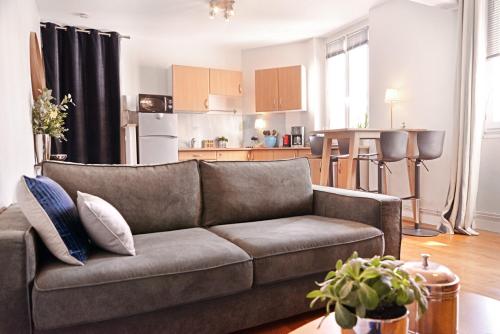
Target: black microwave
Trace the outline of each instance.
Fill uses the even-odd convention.
[[[173,101],[172,96],[162,95],[139,94],[139,112],[164,113],[173,113]]]

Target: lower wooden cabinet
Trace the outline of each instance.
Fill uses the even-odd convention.
[[[202,150],[198,151],[179,151],[179,159],[180,161],[197,159],[195,160],[216,160],[217,158],[216,151],[207,151]]]
[[[217,161],[245,161],[249,160],[250,151],[217,151]]]

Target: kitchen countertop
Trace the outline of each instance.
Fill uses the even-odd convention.
[[[230,147],[226,148],[179,148],[179,151],[187,151],[185,152],[194,151],[241,151],[260,150],[308,150],[311,148],[309,147],[277,147],[269,148],[265,147],[243,148],[235,148]]]

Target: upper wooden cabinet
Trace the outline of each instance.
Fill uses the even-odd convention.
[[[255,71],[255,90],[256,112],[282,111],[295,110],[305,110],[306,102],[306,87],[305,68],[300,65],[287,67],[274,68]]]
[[[173,85],[172,83],[173,99],[173,106],[175,111],[208,111],[209,79],[209,68],[193,67],[189,66],[173,65],[172,73]]]
[[[238,71],[228,70],[214,69],[210,69],[210,94],[218,95],[231,96],[242,96],[242,72]]]
[[[278,107],[278,92],[279,88],[278,83],[278,71],[277,67],[272,69],[256,70],[255,73],[255,94],[256,112],[262,112],[275,111]]]

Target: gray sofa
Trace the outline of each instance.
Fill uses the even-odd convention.
[[[46,250],[18,207],[13,205],[0,215],[0,333],[228,333],[309,311],[305,296],[340,257],[345,260],[354,250],[366,257],[384,253],[399,256],[401,237],[401,200],[392,197],[311,185],[307,159],[262,162],[202,162],[190,161],[156,166],[112,166],[46,162],[43,166],[43,174],[55,180],[75,199],[77,190],[100,196],[116,207],[128,222],[134,235],[137,256],[119,256],[94,248],[84,267],[67,265],[46,255]]]

